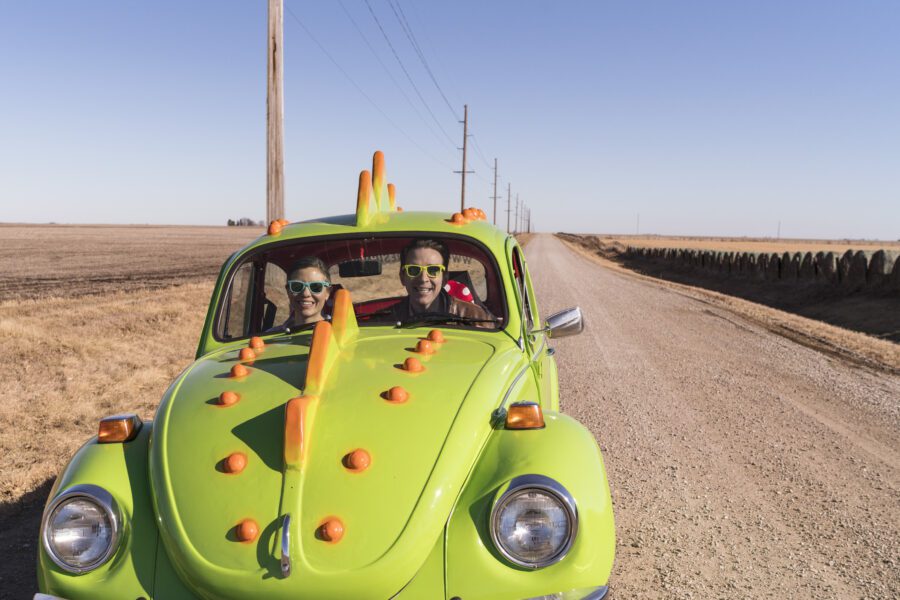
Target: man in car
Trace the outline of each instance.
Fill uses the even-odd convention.
[[[463,301],[449,295],[444,289],[446,274],[450,259],[449,249],[442,242],[431,239],[418,239],[413,241],[400,251],[400,279],[407,291],[408,296],[392,307],[392,319],[398,321],[407,321],[419,315],[434,314],[457,316],[473,320],[473,325],[480,327],[493,327],[494,317],[487,311],[474,303]]]

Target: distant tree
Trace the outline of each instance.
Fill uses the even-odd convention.
[[[259,222],[247,217],[243,217],[236,220],[228,219],[227,224],[230,226],[264,226],[264,222],[259,220]]]

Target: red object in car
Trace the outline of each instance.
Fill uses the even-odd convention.
[[[469,288],[464,284],[454,280],[450,280],[445,284],[444,289],[448,294],[460,300],[471,303],[474,303],[474,297]]]

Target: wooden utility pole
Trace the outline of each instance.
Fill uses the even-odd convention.
[[[284,218],[284,199],[283,94],[283,0],[268,0],[268,38],[267,83],[267,201],[266,222]]]
[[[511,205],[511,185],[509,182],[508,185],[507,212],[507,233],[510,233],[510,227]]]
[[[496,226],[497,222],[497,157],[494,160],[494,171],[493,194],[493,225]]]
[[[515,207],[514,231],[517,234],[519,230],[519,195],[517,192]]]
[[[468,136],[467,131],[467,105],[464,105],[464,120],[460,122],[464,124],[463,146],[460,148],[462,151],[462,171],[455,171],[455,173],[461,173],[462,176],[461,181],[461,213],[465,208],[465,185],[466,173],[473,173],[474,171],[466,171],[467,145],[467,140]]]

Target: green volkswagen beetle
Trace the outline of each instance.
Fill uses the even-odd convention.
[[[393,186],[385,183],[382,153],[376,153],[372,173],[362,172],[355,214],[295,223],[274,221],[266,234],[228,258],[218,277],[195,359],[164,392],[153,423],[128,414],[102,419],[98,434],[79,450],[54,485],[42,519],[38,572],[41,599],[345,598],[449,599],[604,598],[614,558],[615,534],[610,494],[600,450],[589,430],[559,411],[557,371],[549,339],[582,331],[581,313],[577,307],[540,320],[526,261],[516,239],[488,223],[478,208],[459,213],[403,212],[395,203]]]

